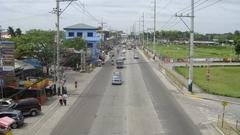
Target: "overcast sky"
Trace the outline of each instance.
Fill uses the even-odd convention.
[[[139,19],[144,12],[145,18],[145,28],[153,28],[153,0],[79,0],[72,3],[61,16],[61,29],[64,27],[79,23],[84,23],[99,27],[101,20],[107,24],[103,25],[108,29],[130,31],[135,24],[137,32],[139,28]],[[56,5],[55,0],[0,0],[0,24],[5,30],[8,26],[12,26],[15,28],[20,28],[25,31],[31,29],[36,29],[55,30],[56,15],[50,13]],[[240,0],[195,0],[196,9],[195,20],[195,31],[201,33],[218,33],[233,32],[236,30],[240,30]],[[174,17],[175,12],[186,14],[190,11],[190,4],[191,0],[157,0],[157,30],[177,30],[188,31],[187,27],[181,22],[179,18]],[[65,8],[69,2],[61,2],[61,9]],[[86,11],[82,10],[82,6],[81,3],[85,3]],[[189,18],[183,18],[188,25],[190,21]],[[216,1],[220,1],[218,3],[214,4]],[[185,8],[187,10],[180,11]]]

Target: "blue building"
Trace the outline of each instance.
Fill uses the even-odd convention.
[[[64,28],[66,34],[65,37],[66,39],[70,39],[78,37],[82,37],[86,44],[86,47],[91,50],[91,55],[92,59],[91,62],[94,63],[95,63],[98,58],[100,54],[100,51],[98,45],[99,44],[101,39],[100,35],[98,35],[97,30],[97,28],[89,25],[83,24],[79,23],[81,24],[77,24]]]

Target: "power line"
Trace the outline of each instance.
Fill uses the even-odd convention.
[[[63,10],[60,14],[60,15],[63,14],[64,11],[70,6],[73,1],[70,1],[69,3]]]
[[[170,29],[174,27],[180,23],[181,21],[177,19],[176,19],[174,24],[170,25],[164,29]]]
[[[218,0],[204,7],[198,9],[195,11],[199,11],[203,9],[207,8],[216,4],[221,1],[223,0]]]
[[[174,16],[170,16],[170,18],[161,26],[159,27],[162,28],[163,28],[169,25],[169,22],[171,22],[173,18],[174,19],[175,18],[174,22],[176,19]]]
[[[209,0],[205,0],[201,1],[203,0],[198,0],[198,1],[193,4],[195,4],[194,8],[195,8],[199,7],[207,2],[209,2]],[[218,0],[214,2],[201,8],[196,9],[195,12],[196,12],[209,7],[214,5],[223,0]],[[192,9],[188,9],[191,7],[187,7],[177,12],[178,14],[179,12],[187,14],[191,13],[189,11]],[[184,10],[187,10],[183,12],[182,12],[180,12]]]
[[[176,13],[183,12],[183,11],[186,12],[185,10],[188,10],[186,11],[191,10],[191,6],[188,6],[184,8],[176,12]],[[193,3],[196,4],[200,2],[201,1],[203,0],[199,0]]]
[[[201,2],[200,1],[200,0],[199,1],[199,4],[195,3],[194,8],[196,8],[200,6],[209,1],[210,0],[205,0]],[[191,12],[188,12],[192,10],[188,10],[182,13],[188,14]]]
[[[91,19],[97,22],[98,23],[100,23],[100,21],[96,20],[95,16],[94,18],[88,14],[86,13],[88,12],[84,11],[85,10],[81,7],[79,6],[81,5],[74,4],[76,5],[72,5],[75,9],[80,11],[81,12],[85,15],[91,17]]]
[[[100,23],[101,21],[91,14],[88,10],[85,8],[84,4],[79,1],[78,1],[79,3],[75,3],[75,5],[77,5],[79,8],[81,8],[83,11],[86,11],[84,13],[86,12],[87,14],[84,14],[90,16],[93,20],[95,20],[97,23]],[[80,4],[79,4],[80,3]]]

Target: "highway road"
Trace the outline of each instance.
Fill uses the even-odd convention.
[[[83,92],[78,99],[54,129],[51,135],[200,135],[201,132],[184,111],[174,97],[157,76],[154,72],[149,64],[141,56],[139,60],[133,59],[133,51],[127,51],[127,58],[124,69],[117,69],[109,64],[106,64],[90,84]],[[124,83],[118,86],[112,86],[111,79],[112,72],[118,70],[122,72]]]

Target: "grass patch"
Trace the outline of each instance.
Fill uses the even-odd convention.
[[[197,58],[223,58],[236,57],[234,49],[228,46],[194,46],[194,57]],[[187,45],[156,45],[155,49],[157,50],[155,51],[163,56],[174,58],[187,58],[189,53],[189,46]],[[150,48],[153,48],[153,46],[150,46]]]
[[[226,96],[235,97],[240,97],[240,82],[239,84],[240,76],[240,67],[210,67],[210,79],[208,82],[206,78],[206,74],[207,70],[206,67],[198,68],[200,67],[194,67],[193,72],[194,73],[193,82],[204,90],[209,93]],[[182,75],[186,78],[188,78],[188,69],[184,67],[176,67],[176,71]]]

